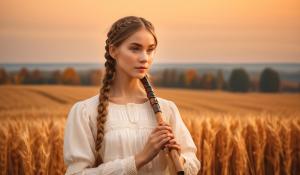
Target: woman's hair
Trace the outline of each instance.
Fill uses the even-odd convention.
[[[157,40],[152,23],[141,17],[133,16],[127,16],[117,20],[111,27],[107,35],[106,45],[105,48],[106,52],[105,52],[104,56],[106,60],[105,65],[105,73],[100,90],[99,99],[99,103],[97,107],[98,114],[97,119],[97,135],[95,147],[97,153],[96,156],[95,167],[103,163],[103,161],[100,155],[101,144],[103,140],[104,136],[104,126],[108,112],[107,108],[109,103],[109,92],[115,76],[115,71],[116,61],[111,56],[109,52],[109,46],[112,45],[115,47],[117,47],[121,45],[123,41],[130,37],[133,34],[142,28],[144,28],[150,32],[153,36],[155,40],[155,44],[157,45]]]

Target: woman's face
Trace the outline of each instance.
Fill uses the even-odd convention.
[[[118,72],[122,74],[124,73],[133,78],[138,78],[140,79],[144,77],[150,68],[152,63],[155,50],[156,46],[155,44],[155,40],[152,34],[144,28],[142,28],[125,40],[120,46],[116,48],[112,48],[110,51],[111,55],[116,61],[116,68]]]

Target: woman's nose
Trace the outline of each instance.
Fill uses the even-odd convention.
[[[146,53],[148,52],[142,52],[140,55],[139,60],[145,62],[147,62],[149,57],[150,56]]]

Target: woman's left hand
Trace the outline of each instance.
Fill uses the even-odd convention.
[[[176,149],[178,152],[180,156],[181,152],[181,146],[176,142],[175,138],[172,139],[164,146],[170,150],[171,149]]]
[[[169,133],[172,139],[170,141],[169,140],[165,146],[166,148],[171,149],[176,149],[178,152],[180,156],[181,152],[181,146],[177,143],[173,134],[173,132],[171,132]],[[169,124],[166,123],[163,123],[159,125],[164,125],[168,126],[172,128]]]
[[[185,163],[185,159],[181,156],[181,147],[179,143],[177,143],[173,134],[173,132],[170,133],[172,138],[165,146],[165,148],[166,148],[170,149],[168,150],[175,149],[177,150],[179,155],[180,155],[180,160],[183,164]],[[165,125],[171,127],[169,124],[165,123],[164,123],[160,125]]]

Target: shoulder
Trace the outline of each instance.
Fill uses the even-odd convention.
[[[96,95],[89,97],[78,102],[85,104],[84,105],[88,107],[91,106],[97,106],[99,102],[99,94],[96,94]]]
[[[90,110],[96,107],[97,107],[97,106],[99,103],[99,94],[96,94],[96,95],[89,97],[80,101],[80,103],[81,103],[86,106],[88,110]]]
[[[177,107],[174,101],[172,101],[172,100],[160,97],[157,97],[157,99],[161,107],[168,108],[166,109],[171,110],[175,107],[177,108]]]
[[[174,115],[177,114],[178,109],[174,101],[172,101],[172,100],[159,97],[157,97],[157,99],[158,101],[163,114],[164,114],[165,120],[169,121],[170,122],[174,119]]]
[[[97,94],[88,98],[77,101],[73,104],[71,108],[69,113],[79,113],[83,115],[89,115],[96,110],[97,110],[98,100],[99,94]]]

